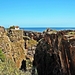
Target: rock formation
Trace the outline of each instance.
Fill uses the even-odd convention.
[[[17,68],[20,68],[22,64],[22,61],[26,59],[25,55],[25,51],[24,44],[25,43],[23,39],[23,31],[21,30],[15,30],[13,29],[9,31],[2,31],[1,27],[0,30],[1,28],[0,33],[0,47],[5,55],[7,56],[5,57],[12,59],[10,60],[14,61]],[[4,30],[5,30],[5,29],[4,28]]]
[[[49,29],[46,30],[42,33],[37,32],[25,31],[17,29],[18,30],[14,29],[11,29],[13,28],[6,30],[5,29],[5,28],[0,26],[0,47],[2,50],[6,57],[7,58],[11,59],[15,64],[17,68],[22,70],[26,70],[26,62],[29,58],[30,60],[31,63],[33,61],[33,68],[34,73],[31,74],[34,75],[35,75],[35,68],[37,69],[38,75],[75,75],[75,30],[69,30],[57,31]],[[38,44],[36,43],[38,42]],[[37,44],[37,47],[36,45]],[[30,64],[31,65],[32,63]]]
[[[33,39],[39,41],[42,37],[43,39],[43,33],[39,32],[27,31],[24,30],[24,36],[27,36],[31,38],[33,37]]]
[[[75,75],[75,56],[74,52],[75,48],[75,31],[71,30],[59,31],[54,32],[56,31],[49,30],[48,32],[48,29],[45,33],[45,37],[39,41],[39,42],[36,48],[34,58],[34,63],[36,64],[32,65],[37,68],[38,75]]]
[[[8,58],[11,59],[15,64],[18,69],[22,70],[26,70],[27,65],[26,67],[26,61],[27,59],[30,60],[31,63],[33,61],[33,57],[34,53],[33,54],[34,47],[37,43],[35,40],[30,37],[24,35],[24,31],[22,30],[17,30],[12,28],[12,27],[6,30],[4,27],[0,27],[0,47],[5,55],[7,59]]]

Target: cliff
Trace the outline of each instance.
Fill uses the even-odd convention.
[[[25,70],[26,70],[26,66],[28,69],[28,65],[30,68],[32,64],[33,65],[32,74],[33,75],[35,74],[35,66],[37,69],[38,75],[73,75],[75,74],[74,70],[75,72],[75,50],[74,52],[75,48],[75,30],[67,30],[59,31],[48,29],[43,32],[43,33],[27,31],[11,29],[5,30],[4,27],[0,27],[0,49],[2,49],[2,51],[6,57],[7,58],[11,59],[15,64],[15,65],[18,69]]]
[[[24,31],[23,30],[19,30],[18,28],[18,30],[11,28],[7,29],[7,31],[4,27],[0,27],[0,49],[2,49],[2,51],[6,57],[7,58],[15,63],[15,65],[18,69],[25,70],[27,70],[25,69],[29,67],[29,61],[31,63],[32,62],[34,58],[33,59],[34,54],[33,51],[35,51],[34,47],[35,47],[37,43],[36,39],[35,41],[32,37],[29,37],[24,35]]]
[[[21,67],[22,61],[26,59],[25,55],[25,51],[24,44],[25,43],[23,39],[23,31],[21,30],[13,30],[15,29],[8,31],[3,31],[5,32],[0,31],[0,47],[5,55],[7,55],[5,56],[15,62],[16,67],[19,68]],[[3,30],[5,30],[4,27]]]
[[[46,30],[44,38],[39,41],[36,48],[34,58],[34,66],[33,64],[34,68],[36,66],[38,74],[39,75],[75,75],[75,71],[74,73],[75,69],[75,50],[74,52],[75,48],[75,31],[73,30],[56,31],[50,30]]]

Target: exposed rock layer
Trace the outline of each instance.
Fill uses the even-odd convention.
[[[23,39],[23,31],[21,30],[11,30],[11,32],[7,32],[6,34],[6,31],[1,33],[0,36],[0,49],[1,47],[3,51],[7,58],[9,58],[13,61],[15,62],[16,67],[20,68],[21,66],[22,59],[23,60],[27,59],[25,57],[25,52],[24,43],[25,43]]]
[[[69,30],[65,30],[67,31],[58,31],[57,34],[53,33],[50,33],[53,31],[49,31],[50,34],[48,34],[41,40],[39,42],[35,51],[34,62],[36,63],[33,65],[37,67],[38,75],[75,75],[75,51],[74,53],[75,47],[75,31]]]
[[[59,31],[53,31],[48,29],[44,34],[42,33],[32,32],[28,31],[30,32],[25,31],[12,29],[8,31],[7,31],[2,27],[0,27],[0,48],[2,48],[3,52],[6,56],[6,57],[12,59],[10,60],[14,61],[17,68],[22,68],[24,64],[22,66],[22,63],[26,63],[26,58],[30,58],[31,61],[33,61],[33,53],[34,55],[34,62],[33,66],[37,68],[38,75],[75,75],[75,31],[71,30]],[[26,38],[25,36],[29,36],[33,41],[34,39],[38,41],[39,39],[39,41],[36,48],[35,49],[34,43],[28,46],[29,41],[28,43],[28,39],[30,38]],[[33,45],[34,47],[31,47],[31,45]],[[48,32],[50,33],[45,33]],[[34,50],[36,51],[31,51]],[[28,52],[28,56],[27,54]]]

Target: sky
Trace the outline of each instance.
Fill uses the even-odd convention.
[[[21,27],[75,27],[75,0],[0,0],[0,26],[9,27],[13,25],[17,25]]]

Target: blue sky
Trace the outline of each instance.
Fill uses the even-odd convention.
[[[75,27],[75,0],[0,0],[0,25],[5,26],[3,27],[8,27],[12,25],[17,25],[21,27]]]

